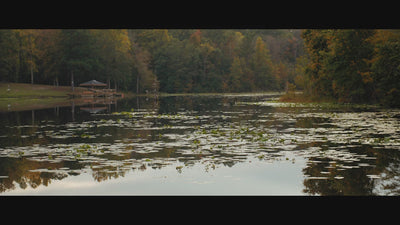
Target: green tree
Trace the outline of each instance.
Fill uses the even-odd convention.
[[[304,91],[310,89],[309,85],[310,83],[310,82],[305,75],[305,71],[307,67],[308,60],[307,55],[305,55],[298,57],[296,60],[295,69],[295,73],[294,82],[297,88]]]
[[[152,30],[139,30],[136,35],[135,42],[142,52],[147,51],[146,56],[146,64],[149,72],[151,70],[154,75],[156,76],[154,80],[158,81],[159,90],[163,92],[174,92],[176,80],[174,74],[173,70],[177,68],[178,64],[171,64],[171,60],[176,60],[177,58],[176,51],[183,49],[179,41],[175,39],[169,34],[168,30],[162,29],[154,29]]]
[[[174,92],[183,91],[183,87],[181,82],[184,76],[188,77],[191,75],[186,73],[187,72],[186,61],[189,56],[183,58],[183,52],[184,48],[181,41],[174,39],[165,44],[161,46],[156,53],[156,56],[153,55],[152,68],[158,79],[161,92],[167,92],[171,93]],[[184,83],[191,83],[191,81],[187,81]]]
[[[169,33],[168,30],[164,29],[152,29],[150,30],[146,30],[140,31],[137,35],[136,41],[143,47],[148,50],[151,55],[156,58],[158,54],[162,53],[161,49],[170,42],[172,38]]]
[[[234,92],[240,91],[242,88],[241,79],[244,75],[244,64],[243,60],[239,57],[235,57],[232,63],[232,65],[230,71],[231,71],[230,75],[229,86],[230,87],[229,91]]]
[[[224,42],[222,47],[224,54],[231,58],[232,60],[238,53],[239,47],[241,44],[244,37],[244,36],[241,32],[235,31],[228,31],[230,30],[224,32],[225,36]]]
[[[93,38],[93,34],[90,30],[78,29],[74,30],[70,29],[65,29],[60,32],[59,44],[61,56],[60,62],[61,68],[60,68],[63,72],[65,77],[70,77],[72,89],[75,86],[89,75],[91,76],[95,70],[92,66],[98,65],[96,54],[95,39]]]
[[[2,76],[4,80],[18,82],[29,82],[33,83],[34,79],[34,72],[38,71],[37,63],[38,59],[39,51],[36,45],[36,41],[38,34],[37,30],[23,29],[25,30],[17,29],[15,30],[2,30],[0,33],[0,46],[2,50],[0,53],[1,62],[0,63]]]
[[[279,54],[281,49],[286,49],[288,54],[294,49],[298,49],[298,37],[286,30],[227,30],[203,29],[199,30],[189,29],[181,30],[151,29],[139,30],[110,29],[104,30],[80,29],[53,30],[0,30],[0,68],[1,80],[6,81],[69,85],[73,81],[75,86],[84,81],[91,79],[96,79],[108,83],[109,87],[142,92],[159,87],[159,91],[170,92],[191,92],[252,91],[271,90],[281,88],[281,79],[287,71],[283,67],[289,68],[293,64],[292,55]],[[294,80],[289,71],[288,79]]]
[[[400,107],[400,37],[400,32],[396,31],[388,31],[379,31],[375,37],[376,41],[375,55],[372,61],[372,71],[371,76],[367,76],[364,78],[367,82],[370,81],[374,83],[375,87],[375,97],[384,105],[392,107]]]
[[[149,67],[150,61],[150,53],[146,50],[135,44],[133,49],[134,61],[134,67],[136,70],[136,93],[152,91],[152,92],[157,91],[158,91],[159,87],[159,83],[156,76],[153,72]]]
[[[13,31],[15,32],[20,43],[20,47],[19,52],[20,50],[21,59],[24,63],[25,70],[29,71],[30,79],[30,83],[33,84],[34,82],[34,72],[38,72],[37,59],[39,52],[36,42],[37,40],[38,34],[37,30],[27,29],[23,30],[17,30]]]
[[[304,41],[304,45],[306,49],[306,53],[308,57],[308,63],[304,71],[305,79],[310,83],[305,91],[306,95],[317,97],[333,97],[332,82],[332,78],[331,74],[326,72],[326,65],[327,57],[330,51],[329,44],[331,40],[332,36],[332,30],[303,30],[302,37]]]
[[[20,64],[20,60],[18,46],[18,42],[15,34],[12,30],[8,30],[4,29],[5,30],[0,30],[0,76],[3,81],[11,81],[18,82],[20,74],[19,72]]]
[[[128,75],[130,75],[132,70],[132,64],[133,60],[132,58],[131,43],[128,34],[127,30],[115,29],[109,29],[105,30],[95,30],[91,33],[97,38],[93,38],[98,42],[95,45],[97,46],[93,53],[93,62],[94,69],[102,68],[98,72],[107,82],[110,89],[111,87],[111,81],[113,81],[115,90],[119,85],[123,85],[126,89],[126,83],[128,83],[129,79]]]
[[[282,62],[281,62],[277,64],[276,63],[274,70],[275,78],[277,83],[277,87],[274,89],[281,90],[286,90],[287,92],[289,80],[289,75],[287,66]]]
[[[275,78],[272,73],[273,71],[273,67],[268,49],[264,42],[259,35],[256,40],[255,51],[252,60],[254,75],[254,85],[258,91],[264,90],[278,90],[277,82]]]
[[[38,38],[38,49],[40,49],[38,59],[38,74],[41,78],[40,82],[44,84],[53,84],[57,86],[61,84],[67,85],[70,84],[69,79],[65,75],[62,70],[61,57],[62,59],[62,53],[60,49],[60,43],[59,39],[61,36],[60,34],[61,30],[53,29],[47,30],[40,30]]]
[[[330,52],[326,64],[327,72],[331,74],[332,78],[332,87],[334,96],[340,101],[345,102],[364,102],[370,99],[372,92],[372,84],[369,80],[363,79],[363,75],[364,75],[370,72],[370,65],[367,63],[372,59],[373,53],[373,46],[370,41],[372,36],[374,35],[374,31],[370,30],[335,30],[332,35],[333,37],[330,43]]]

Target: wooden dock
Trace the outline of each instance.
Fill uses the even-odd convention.
[[[75,94],[70,94],[70,97],[76,98],[74,97],[92,98],[103,97],[108,98],[119,97],[123,97],[123,95],[122,93],[118,93],[115,89],[100,89],[88,88],[88,89],[83,91],[74,93]]]

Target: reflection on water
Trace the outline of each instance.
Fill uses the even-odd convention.
[[[361,106],[274,103],[275,95],[255,95],[176,96],[153,98],[141,97],[111,101],[98,100],[68,106],[37,110],[1,113],[0,146],[0,191],[5,194],[49,193],[66,194],[73,189],[75,194],[90,193],[135,194],[139,193],[156,194],[203,194],[291,194],[322,195],[398,195],[400,191],[399,167],[400,133],[400,111]],[[90,191],[77,191],[88,186]],[[105,188],[112,184],[112,188]]]

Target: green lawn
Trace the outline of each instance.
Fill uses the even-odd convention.
[[[58,87],[50,85],[39,85],[35,84],[17,83],[0,83],[0,98],[32,98],[55,97],[67,97],[67,94],[71,92],[71,87],[67,86],[60,86]]]
[[[27,84],[25,83],[0,83],[0,112],[9,111],[14,111],[36,109],[50,106],[63,104],[68,101],[68,94],[72,92],[70,86],[60,86],[58,87],[50,85]],[[79,92],[85,88],[76,87],[74,92]]]

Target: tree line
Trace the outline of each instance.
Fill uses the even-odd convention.
[[[303,43],[300,30],[273,30],[191,29],[57,29],[2,29],[0,33],[0,82],[16,82],[57,85],[78,85],[83,82],[94,79],[107,83],[110,88],[140,93],[156,91],[172,93],[226,92],[279,91],[286,89],[288,82],[294,83],[296,78],[296,60],[303,55]]]
[[[301,75],[297,81],[296,85],[303,88],[306,95],[319,98],[331,98],[340,102],[359,103],[377,103],[392,107],[400,107],[400,31],[396,30],[374,30],[352,29],[342,29],[314,30],[311,29],[302,31],[302,35],[305,50],[304,61],[298,60],[298,67]]]
[[[297,88],[303,90],[304,94],[312,98],[329,98],[340,102],[363,103],[378,103],[390,106],[400,106],[400,32],[396,30],[340,29],[309,29],[303,30],[271,29],[84,29],[1,29],[0,34],[0,81],[58,85],[75,85],[93,79],[107,83],[109,88],[140,93],[157,91],[171,93],[228,92],[281,91]]]

